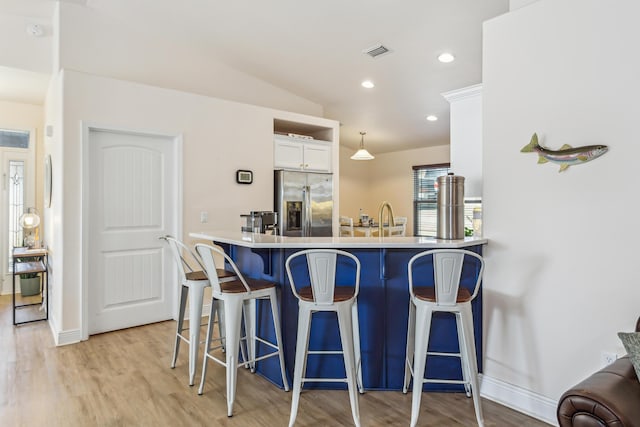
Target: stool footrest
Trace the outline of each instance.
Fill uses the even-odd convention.
[[[457,380],[437,379],[423,379],[423,383],[432,383],[453,384],[467,384],[470,382],[462,380]]]
[[[314,351],[307,351],[307,352],[308,355],[315,354],[313,355],[322,354],[328,355],[327,354],[335,355],[339,355],[343,354],[343,351],[324,351],[316,350]]]
[[[456,357],[460,358],[462,357],[461,353],[441,352],[427,352],[427,355],[430,356],[437,356],[452,357]]]
[[[331,382],[338,382],[347,383],[347,379],[345,378],[302,378],[302,383],[311,382],[320,382],[324,383]]]

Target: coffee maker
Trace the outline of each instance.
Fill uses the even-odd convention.
[[[276,234],[277,220],[277,213],[272,211],[252,211],[248,214],[242,214],[241,217],[245,219],[245,224],[241,228],[241,232],[248,232],[266,234]]]

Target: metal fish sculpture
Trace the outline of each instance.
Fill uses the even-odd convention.
[[[538,164],[550,162],[556,163],[560,165],[559,173],[565,170],[570,166],[584,163],[590,161],[599,157],[608,151],[608,147],[604,145],[592,145],[573,148],[567,144],[563,145],[560,150],[550,150],[539,145],[537,134],[534,133],[529,144],[519,150],[524,153],[531,152],[537,152],[539,156]]]

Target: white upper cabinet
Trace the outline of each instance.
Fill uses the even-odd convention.
[[[331,172],[331,143],[323,141],[309,140],[280,135],[275,135],[274,140],[274,167],[283,169],[325,172]]]

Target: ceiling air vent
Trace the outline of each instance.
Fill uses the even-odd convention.
[[[363,50],[363,54],[364,53],[374,58],[375,58],[391,51],[390,50],[381,44],[379,44],[372,47]]]

